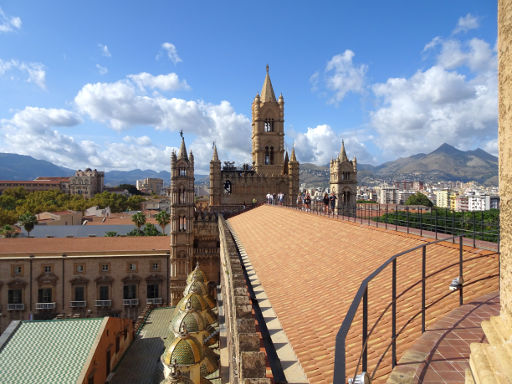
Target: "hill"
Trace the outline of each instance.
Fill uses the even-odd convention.
[[[42,160],[37,160],[30,156],[21,155],[9,153],[0,153],[0,180],[32,180],[40,176],[45,176],[62,177],[74,175],[74,170],[57,166],[50,162]]]

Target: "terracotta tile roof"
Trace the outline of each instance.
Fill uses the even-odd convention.
[[[164,252],[170,250],[170,241],[168,236],[161,236],[157,237],[105,237],[83,238],[12,238],[0,239],[0,257],[8,257],[17,256],[53,254],[53,253],[62,254],[63,252],[67,254],[96,252],[100,253],[117,252]]]
[[[103,217],[93,216],[87,216],[88,221],[87,225],[132,225],[134,224],[132,220],[132,215],[127,213],[113,213],[107,217],[105,221],[103,221]],[[153,217],[150,217],[151,211],[145,210],[147,211],[143,211],[146,216],[146,222],[149,223],[155,224],[160,231],[160,228],[155,218]],[[154,216],[154,212],[152,212],[153,216]]]
[[[333,374],[335,337],[358,288],[365,278],[392,255],[430,241],[421,237],[328,218],[285,208],[262,206],[227,220],[240,239],[306,374],[311,383],[331,383]],[[408,287],[412,287],[397,299],[397,330],[401,329],[408,320],[421,309],[421,284],[414,285],[421,277],[421,249],[398,259],[397,294]],[[448,292],[448,285],[458,274],[458,244],[444,243],[427,247],[427,275],[446,267],[428,279],[426,291],[427,305]],[[497,255],[490,252],[464,247],[465,301],[497,289],[497,278],[478,280],[491,275],[498,275]],[[369,329],[391,300],[391,269],[387,268],[369,284]],[[374,367],[378,359],[390,342],[391,316],[388,310],[368,342],[368,367]],[[353,372],[361,347],[361,317],[359,309],[347,339],[347,372]],[[420,316],[417,316],[398,337],[398,358],[421,335]],[[458,295],[451,295],[427,310],[427,325],[458,305]],[[381,379],[372,382],[382,382],[392,369],[388,352],[375,376]]]

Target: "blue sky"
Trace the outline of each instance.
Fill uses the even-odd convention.
[[[343,137],[350,157],[356,155],[359,162],[375,164],[421,152],[429,152],[445,142],[464,150],[480,147],[496,155],[497,151],[497,122],[496,3],[492,1],[447,1],[343,1],[306,2],[288,1],[144,1],[86,1],[2,1],[0,7],[0,151],[25,154],[72,168],[168,170],[170,153],[179,143],[179,130],[183,128],[189,149],[194,151],[198,173],[207,173],[213,140],[217,143],[221,160],[250,161],[251,102],[262,85],[268,63],[275,92],[285,97],[285,140],[289,150],[295,145],[299,161],[326,164],[338,151]]]

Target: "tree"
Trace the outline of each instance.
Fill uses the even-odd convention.
[[[133,215],[132,216],[132,220],[137,227],[137,228],[140,233],[140,229],[146,222],[146,217],[144,213],[142,212],[138,212]]]
[[[30,233],[33,229],[34,227],[37,223],[37,219],[33,214],[29,213],[24,213],[19,217],[19,221],[26,231],[27,231],[28,237],[30,237]]]
[[[170,214],[166,211],[160,211],[159,213],[155,215],[155,218],[162,230],[162,233],[165,234],[165,229],[166,225],[170,223]]]
[[[159,232],[155,225],[151,223],[147,223],[145,226],[143,232],[145,237],[146,236],[160,236],[163,234]]]
[[[118,237],[118,233],[114,231],[107,231],[104,236],[105,237]]]
[[[405,204],[408,205],[421,205],[429,207],[433,207],[433,203],[428,199],[428,197],[423,194],[419,192],[415,193],[415,194],[410,196],[407,200]]]
[[[9,238],[16,237],[17,233],[16,234],[16,230],[13,226],[9,225],[5,225],[1,228],[0,229],[0,236],[5,238]]]
[[[5,210],[7,209],[0,208],[0,226],[16,224],[18,216],[17,215],[15,211]]]

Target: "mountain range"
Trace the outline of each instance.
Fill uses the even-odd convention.
[[[358,180],[360,184],[369,185],[378,181],[411,180],[436,181],[476,181],[485,185],[498,185],[498,158],[481,149],[462,151],[446,143],[430,153],[426,154],[422,153],[388,162],[376,166],[358,163]],[[47,161],[35,159],[29,156],[6,153],[0,153],[0,180],[32,180],[39,176],[70,176],[74,174],[75,170],[55,165]],[[166,171],[141,170],[137,169],[129,171],[105,171],[105,185],[114,186],[121,184],[135,184],[136,180],[148,177],[162,178],[166,185],[170,179],[170,173]],[[309,185],[327,186],[329,181],[329,165],[319,166],[304,162],[300,167],[300,182]],[[208,175],[196,175],[196,183],[201,184],[208,182]]]

